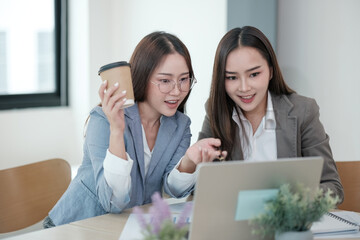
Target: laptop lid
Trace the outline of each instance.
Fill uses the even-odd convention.
[[[279,188],[279,186],[285,183],[289,183],[293,185],[297,183],[301,183],[306,187],[314,189],[318,187],[323,166],[323,159],[320,157],[308,157],[304,158],[296,158],[280,159],[275,161],[253,162],[235,161],[223,162],[203,163],[199,165],[200,168],[195,190],[192,220],[190,227],[189,240],[212,239],[254,239],[255,236],[251,235],[251,228],[247,220],[235,221],[235,216],[237,205],[238,193],[242,190],[255,190]]]

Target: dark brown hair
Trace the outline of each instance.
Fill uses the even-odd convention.
[[[177,53],[184,57],[186,63],[189,70],[189,74],[191,78],[194,77],[190,54],[187,48],[180,39],[173,35],[162,31],[158,31],[149,34],[146,36],[139,42],[134,51],[129,62],[131,66],[131,71],[134,93],[135,102],[143,102],[146,98],[146,91],[150,77],[163,58],[168,54]],[[185,113],[185,105],[191,91],[191,89],[177,109],[181,112]],[[90,115],[89,115],[85,122],[85,130],[89,119]],[[101,107],[101,103],[97,105]]]
[[[284,94],[288,95],[294,92],[285,82],[279,67],[275,53],[268,39],[261,31],[254,27],[248,26],[240,28],[235,28],[226,33],[219,43],[217,48],[214,62],[212,80],[208,108],[210,123],[213,135],[221,140],[222,144],[222,149],[228,151],[228,155],[227,159],[231,159],[231,155],[233,148],[235,136],[239,133],[236,129],[236,124],[232,119],[232,114],[235,107],[236,110],[236,104],[227,94],[225,88],[225,71],[227,58],[230,52],[239,47],[251,47],[256,49],[266,60],[268,64],[273,70],[273,75],[268,87],[269,91],[273,94],[277,95]]]
[[[186,46],[182,43],[180,39],[173,35],[165,32],[154,32],[144,37],[140,42],[139,42],[134,51],[130,60],[132,77],[134,92],[134,97],[136,102],[143,102],[146,98],[146,91],[150,77],[163,58],[168,54],[177,53],[184,57],[186,63],[189,70],[190,77],[194,77],[194,73],[192,67],[190,55]],[[189,93],[180,105],[178,109],[179,111],[184,112],[186,102],[189,96]]]

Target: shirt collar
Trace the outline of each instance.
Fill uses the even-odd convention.
[[[276,121],[274,112],[273,105],[271,97],[271,95],[270,91],[268,91],[267,108],[265,116],[265,129],[271,130],[275,129],[276,125]]]

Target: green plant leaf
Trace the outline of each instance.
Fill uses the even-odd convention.
[[[261,214],[250,221],[250,224],[253,225],[253,234],[258,235],[262,238],[269,235],[273,235],[275,232],[298,231],[304,231],[309,230],[313,222],[318,221],[326,212],[335,207],[339,199],[337,196],[333,197],[333,193],[330,189],[325,192],[321,189],[318,189],[314,192],[304,186],[299,184],[291,188],[289,184],[285,184],[281,186],[277,195],[274,199],[269,200],[266,204],[265,209],[265,213]]]

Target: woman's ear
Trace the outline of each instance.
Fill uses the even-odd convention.
[[[269,79],[271,80],[273,76],[273,67],[269,67],[270,73],[270,78]]]

